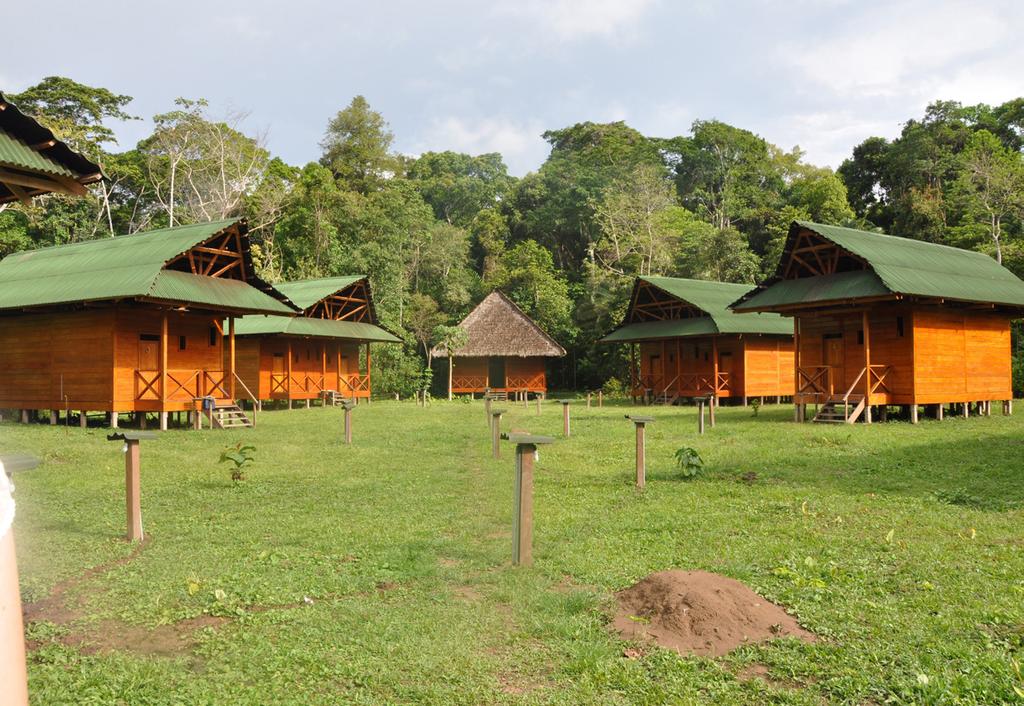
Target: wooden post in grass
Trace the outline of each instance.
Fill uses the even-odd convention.
[[[341,404],[342,404],[344,412],[344,443],[351,446],[352,440],[352,417],[351,419],[352,410],[355,406],[352,400],[348,399],[344,399]]]
[[[536,404],[536,411],[539,416],[542,412],[541,411],[542,403],[542,395],[538,394],[535,398]]]
[[[113,433],[107,436],[108,441],[124,441],[125,463],[125,478],[127,533],[127,542],[144,541],[141,512],[140,497],[140,441],[144,439],[154,439],[158,437],[157,432],[135,431]]]
[[[603,407],[603,390],[599,389],[598,392],[598,407],[601,408]]]
[[[511,433],[502,436],[516,444],[514,485],[513,529],[512,564],[518,566],[532,566],[533,514],[533,465],[538,445],[553,443],[553,438],[522,433]]]
[[[491,424],[492,458],[500,458],[500,431],[501,417],[505,410],[501,409],[493,409],[491,412]]]
[[[563,407],[563,433],[566,438],[571,437],[570,416],[570,412],[569,407],[571,400],[560,400]]]
[[[698,433],[703,436],[705,427],[704,418],[704,409],[706,398],[702,397],[697,399],[698,405]]]
[[[491,396],[489,391],[484,393],[485,416],[489,423],[491,419]]]
[[[592,393],[588,391],[587,396],[587,409],[591,408],[591,405]]]
[[[635,424],[636,440],[636,487],[642,490],[645,486],[646,475],[645,448],[645,424],[655,422],[654,417],[648,416],[637,416],[625,415],[626,418],[631,420]]]

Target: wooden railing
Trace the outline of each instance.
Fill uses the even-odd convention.
[[[285,373],[271,373],[270,378],[271,396],[278,395],[286,395],[290,393],[322,393],[325,389],[325,377],[318,373],[294,373],[290,375],[291,385],[289,385],[289,375]]]
[[[452,382],[452,386],[453,390],[476,390],[488,387],[488,377],[479,375],[453,375]]]
[[[844,406],[844,418],[848,420],[850,416],[849,411],[849,398],[856,390],[860,382],[864,377],[868,369],[863,368],[852,383],[848,388],[842,398]]]
[[[831,393],[831,385],[830,376],[831,366],[808,366],[806,367],[797,367],[796,396],[828,397]]]
[[[238,376],[237,372],[233,372],[232,374],[237,383],[241,386],[248,396],[248,399],[252,400],[252,424],[255,428],[257,420],[257,413],[261,408],[261,401],[255,396],[242,379]]]
[[[339,387],[346,388],[338,391],[343,393],[347,392],[355,396],[365,392],[367,396],[370,392],[370,376],[359,374],[343,374],[339,382]]]
[[[869,390],[872,395],[880,389],[886,393],[891,395],[891,391],[886,382],[886,377],[892,370],[892,366],[881,364],[872,364],[868,369]]]
[[[227,398],[229,395],[226,384],[226,373],[221,370],[170,370],[166,371],[167,387],[167,394],[162,396],[160,388],[161,371],[139,370],[134,371],[135,400],[158,401],[162,399],[173,400],[191,400],[198,397],[211,396],[221,399]]]
[[[510,375],[506,377],[505,389],[519,391],[528,391],[543,390],[545,387],[544,382],[544,375]]]

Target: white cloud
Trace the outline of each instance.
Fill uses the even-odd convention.
[[[475,154],[501,152],[511,174],[521,175],[543,162],[549,150],[549,145],[540,135],[545,130],[539,121],[516,122],[503,117],[487,118],[472,120],[454,116],[434,120],[424,136],[418,143],[419,152],[434,150],[449,150]]]
[[[656,4],[657,0],[512,0],[498,6],[495,11],[499,17],[503,15],[523,19],[536,26],[538,30],[552,34],[563,40],[571,40],[595,36],[608,37],[620,37],[628,33],[643,16]]]
[[[820,38],[786,43],[783,47],[783,62],[797,68],[806,79],[841,96],[872,96],[879,97],[915,95],[930,89],[928,77],[968,66],[1013,37],[1012,16],[1021,14],[1018,6],[958,0],[939,4],[928,0],[915,0],[905,3],[863,8],[858,15],[845,19],[840,29],[822,33]]]
[[[780,116],[764,129],[762,137],[786,150],[798,145],[804,152],[806,161],[812,164],[837,168],[851,153],[851,147],[871,136],[881,136],[891,138],[897,135],[902,127],[899,120],[866,119],[849,110],[802,113]]]

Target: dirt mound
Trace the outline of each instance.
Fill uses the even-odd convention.
[[[745,644],[760,642],[783,636],[793,636],[809,641],[815,640],[813,634],[804,629],[780,607],[766,600],[739,581],[716,574],[700,571],[669,570],[653,574],[617,594],[619,609],[613,621],[614,628],[626,639],[652,639],[660,646],[686,654],[719,656]]]

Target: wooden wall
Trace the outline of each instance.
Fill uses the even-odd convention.
[[[914,311],[914,333],[915,401],[920,404],[1010,399],[1012,395],[1011,370],[1011,344],[1009,318],[1003,315],[959,310],[945,310],[934,308]]]
[[[651,376],[657,376],[660,360],[661,380],[654,383],[659,387],[675,381],[671,388],[679,395],[707,394],[710,390],[696,389],[693,376],[698,375],[710,381],[714,374],[714,351],[717,344],[720,373],[727,373],[728,384],[721,397],[770,396],[777,395],[788,396],[793,394],[794,359],[793,346],[791,339],[733,335],[720,335],[714,345],[710,336],[678,338],[655,342],[643,342],[638,345],[641,375],[646,380]]]
[[[505,367],[506,387],[491,387],[496,391],[513,391],[527,389],[532,392],[546,392],[546,360],[542,357],[505,357]],[[458,394],[469,393],[481,393],[490,386],[489,375],[490,357],[456,357],[453,372],[453,392]],[[445,361],[444,371],[447,376],[447,365]]]
[[[110,410],[113,401],[112,388],[113,372],[112,349],[112,335],[114,328],[114,313],[111,309],[90,311],[12,316],[0,319],[0,408],[52,409],[71,409]]]
[[[157,411],[161,410],[159,384],[154,385],[147,401],[135,399],[139,389],[135,374],[141,363],[156,363],[150,370],[159,371],[159,341],[142,342],[141,336],[161,336],[161,311],[142,307],[117,308],[19,315],[0,319],[0,407],[36,409],[63,409],[95,411]],[[168,371],[185,381],[193,370],[206,370],[222,373],[222,350],[219,335],[210,346],[210,329],[217,317],[191,312],[169,312],[168,327]],[[192,394],[180,390],[163,409],[170,411],[192,409]],[[139,351],[143,344],[156,350],[156,357],[147,357]]]
[[[247,336],[236,338],[236,363],[240,375],[248,387],[263,400],[289,398],[286,392],[275,389],[270,378],[275,369],[275,356],[279,361],[278,366],[283,374],[287,374],[289,341],[291,343],[292,379],[291,399],[319,399],[322,390],[334,390],[348,396],[350,389],[345,385],[338,385],[339,355],[341,376],[365,374],[365,365],[360,358],[360,343],[343,343],[336,340],[278,336]],[[363,397],[370,396],[367,390],[354,394]],[[244,393],[236,390],[239,395]]]
[[[869,339],[871,364],[891,366],[884,379],[889,394],[880,389],[871,396],[874,404],[927,404],[1010,398],[1011,394],[1010,330],[1008,316],[962,309],[906,304],[873,306],[869,311]],[[829,336],[842,341],[843,363],[841,371],[833,375],[833,394],[841,394],[847,390],[864,367],[865,353],[861,335],[863,328],[863,312],[799,315],[800,347],[799,365],[804,368],[824,365]],[[862,394],[863,385],[861,380],[855,393]]]

